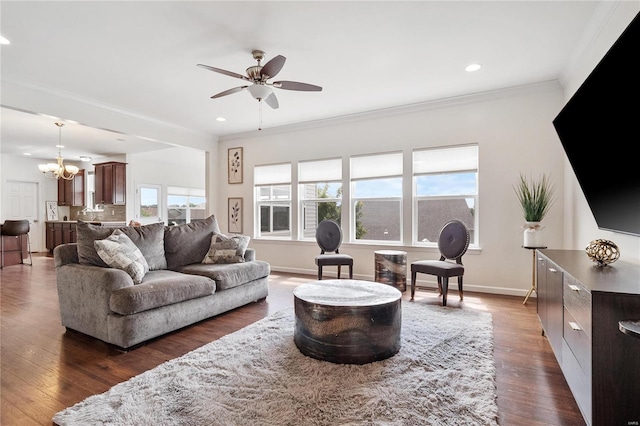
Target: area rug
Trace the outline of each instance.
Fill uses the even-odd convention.
[[[282,311],[117,385],[106,392],[89,398],[56,414],[52,420],[59,425],[292,425],[497,425],[497,413],[493,348],[492,317],[488,313],[402,301],[401,349],[396,355],[385,360],[363,365],[340,365],[314,359],[300,353],[293,341],[294,319],[292,310]]]

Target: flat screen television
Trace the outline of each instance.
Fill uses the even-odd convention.
[[[554,126],[599,228],[605,230],[640,236],[640,136],[640,19],[638,14],[632,21],[553,121]]]

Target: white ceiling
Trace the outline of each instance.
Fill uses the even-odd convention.
[[[246,68],[256,64],[251,55],[253,48],[266,51],[266,61],[279,54],[288,59],[275,80],[292,80],[323,86],[323,92],[298,92],[275,89],[281,107],[277,110],[263,106],[263,129],[313,121],[561,78],[583,45],[604,2],[574,1],[380,1],[376,2],[274,1],[185,1],[39,2],[2,0],[0,33],[12,42],[1,47],[1,81],[33,87],[154,122],[218,136],[257,130],[259,119],[259,104],[245,91],[214,100],[209,96],[246,82],[195,66],[200,63],[243,74]],[[17,107],[2,102],[2,153],[19,154],[30,150],[35,158],[55,158],[58,131],[53,118],[10,109]],[[156,142],[102,130],[93,129],[68,121],[63,131],[64,158],[144,151],[166,147]],[[475,73],[466,73],[463,67],[477,61],[484,67]],[[228,120],[222,123],[214,120],[221,115]]]

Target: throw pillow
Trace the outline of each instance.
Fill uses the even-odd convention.
[[[164,242],[165,255],[167,263],[167,268],[172,270],[188,264],[200,263],[209,249],[212,235],[221,232],[216,219],[213,215],[206,219],[185,224],[165,227]]]
[[[106,267],[108,266],[97,253],[94,243],[97,240],[102,240],[111,235],[114,230],[114,228],[100,226],[81,221],[77,221],[77,250],[79,262],[80,264]]]
[[[244,255],[250,240],[250,236],[235,235],[230,237],[220,234],[214,234],[211,238],[211,242],[209,250],[201,263],[209,264],[228,263],[240,263],[245,261]]]
[[[140,250],[126,234],[117,228],[110,236],[103,240],[98,240],[94,242],[97,253],[106,264],[111,267],[123,270],[128,273],[136,284],[141,283],[144,276],[149,271],[149,267],[145,259]]]
[[[120,229],[127,235],[140,250],[145,258],[149,266],[149,270],[161,270],[167,268],[167,262],[165,257],[164,242],[164,222],[138,226],[128,226]]]

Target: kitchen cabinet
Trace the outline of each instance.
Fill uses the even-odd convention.
[[[95,203],[99,204],[122,205],[126,205],[126,163],[116,162],[107,162],[95,164]]]
[[[545,250],[538,250],[538,303],[540,319],[553,351],[587,425],[631,425],[640,423],[640,405],[637,400],[640,393],[640,339],[626,335],[619,328],[619,321],[639,319],[640,308],[639,265],[618,261],[608,266],[599,267],[581,250]]]
[[[73,243],[77,242],[76,229],[76,222],[46,222],[46,248],[52,253],[54,248],[59,245],[69,243]]]
[[[85,195],[84,182],[85,170],[81,169],[72,180],[58,179],[58,206],[85,206]]]
[[[62,243],[63,239],[63,223],[59,222],[46,222],[46,247],[51,254],[54,248]]]

